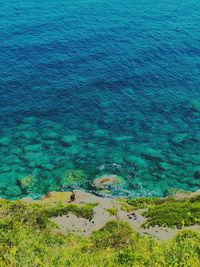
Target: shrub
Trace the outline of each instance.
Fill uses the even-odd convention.
[[[176,202],[172,203],[166,203],[162,204],[149,208],[149,210],[145,212],[144,211],[144,215],[147,219],[147,222],[143,225],[146,226],[156,226],[154,225],[162,226],[166,226],[171,227],[176,226],[177,228],[181,228],[184,226],[188,226],[196,224],[200,224],[200,203],[180,202]]]
[[[118,212],[118,209],[113,207],[114,208],[111,208],[107,209],[108,213],[112,216],[116,216]]]
[[[173,266],[177,267],[181,266],[186,267],[196,267],[200,266],[200,234],[197,233],[193,231],[184,231],[180,233],[179,233],[171,243],[168,249],[165,253],[166,253],[166,260],[167,266]]]
[[[35,203],[29,204],[18,201],[8,201],[0,200],[0,267],[15,266],[31,266],[40,266],[61,267],[59,266],[84,267],[102,266],[111,267],[131,266],[138,267],[200,267],[200,234],[193,231],[182,231],[171,241],[163,243],[159,243],[149,236],[143,236],[136,234],[128,224],[120,221],[113,221],[109,222],[101,229],[93,233],[90,238],[82,238],[72,234],[63,235],[57,232],[49,219],[50,217],[65,214],[72,212],[79,216],[84,216],[90,219],[94,205],[65,205],[59,204],[55,205],[39,205]],[[149,206],[149,222],[170,223],[168,217],[170,213],[173,224],[181,221],[180,216],[186,216],[191,221],[193,217],[199,215],[199,201],[169,201],[171,202],[159,203],[157,202]],[[191,213],[187,214],[189,208]]]
[[[91,238],[93,243],[94,243],[96,248],[104,248],[109,247],[117,249],[124,247],[126,247],[131,241],[131,237],[133,233],[132,229],[127,223],[118,221],[110,221],[101,229],[100,230],[93,233]]]

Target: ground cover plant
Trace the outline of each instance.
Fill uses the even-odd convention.
[[[142,227],[156,226],[155,225],[161,226],[174,227],[181,228],[185,226],[200,225],[200,199],[199,195],[193,197],[189,198],[188,197],[176,198],[172,196],[164,198],[156,198],[152,197],[148,198],[148,197],[143,198],[127,199],[122,201],[122,209],[129,211],[133,211],[139,209],[144,209],[143,215],[145,216],[146,220]]]
[[[53,266],[57,267],[64,266],[135,266],[141,267],[144,266],[188,266],[194,267],[200,265],[200,234],[192,231],[184,231],[179,233],[173,241],[163,243],[159,243],[151,237],[147,236],[142,236],[135,232],[127,223],[116,220],[109,222],[101,229],[93,233],[89,238],[85,238],[69,233],[63,235],[58,232],[55,225],[50,220],[51,217],[72,212],[79,216],[91,219],[94,205],[89,204],[85,205],[69,205],[57,204],[59,205],[44,204],[44,205],[33,203],[28,204],[20,201],[14,201],[0,200],[0,266],[4,267],[11,266]],[[193,200],[194,205],[198,204]],[[167,204],[169,209],[171,204]],[[165,204],[156,205],[161,206]]]

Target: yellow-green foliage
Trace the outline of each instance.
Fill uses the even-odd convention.
[[[118,209],[114,207],[110,208],[107,209],[108,213],[112,216],[116,216],[118,212]]]
[[[162,199],[158,199],[153,202],[149,205],[148,204],[148,208],[144,213],[145,218],[146,216],[146,222],[143,226],[155,226],[155,225],[172,227],[175,226],[178,228],[182,228],[184,226],[190,226],[196,224],[200,224],[200,198],[199,196],[195,196],[195,197],[188,199],[187,198],[183,199],[174,199],[173,197]]]
[[[48,205],[28,204],[18,201],[12,201],[0,200],[0,266],[3,267],[37,267],[41,266],[50,267],[61,267],[65,266],[80,267],[112,267],[124,266],[145,267],[163,267],[167,266],[176,267],[200,267],[200,235],[192,231],[186,232],[181,232],[173,241],[163,244],[159,244],[152,238],[148,236],[141,236],[133,231],[129,225],[123,222],[117,221],[112,221],[108,223],[100,230],[93,233],[90,238],[83,238],[70,234],[62,235],[57,232],[54,224],[50,222],[49,218],[56,215],[65,214],[70,211],[79,216],[83,216],[86,218],[91,218],[93,205],[84,206],[68,205],[62,205],[52,206]]]
[[[146,208],[153,204],[155,204],[157,200],[160,200],[157,198],[151,197],[147,198],[149,197],[145,197],[143,198],[138,198],[128,199],[124,200],[128,205],[132,207],[132,209],[139,209]]]
[[[128,246],[130,242],[130,238],[133,233],[133,231],[131,227],[124,222],[116,221],[109,221],[103,228],[96,232],[94,232],[91,238],[94,244],[95,244],[94,248],[108,248],[106,247],[113,248],[121,248],[126,247]]]
[[[121,201],[122,205],[122,208],[128,210],[126,211],[141,209],[147,210],[142,214],[146,217],[146,221],[143,225],[143,227],[156,226],[154,225],[163,226],[182,228],[184,226],[190,226],[196,224],[200,224],[200,196],[196,196],[191,198],[176,199],[172,196],[167,198],[146,198],[126,199]]]
[[[182,203],[190,201],[187,199],[179,199],[181,200],[176,199],[171,196],[172,197],[163,198],[149,197],[124,199],[121,200],[121,203],[124,204],[128,205],[131,210],[135,210],[140,209],[149,208],[160,205],[164,203]]]
[[[152,226],[156,225],[163,226],[168,226],[170,227],[175,226],[179,228],[181,228],[184,226],[188,226],[196,224],[200,224],[200,203],[196,203],[184,202],[182,203],[165,203],[151,208],[147,211],[144,214],[147,219],[146,226]]]

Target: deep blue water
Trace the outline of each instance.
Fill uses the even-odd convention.
[[[52,190],[67,190],[76,186],[92,191],[90,182],[101,174],[117,174],[125,180],[123,184],[112,189],[108,194],[133,196],[146,195],[163,195],[170,189],[197,190],[200,185],[200,33],[200,2],[195,0],[176,1],[168,0],[73,0],[29,1],[0,0],[0,64],[1,68],[0,83],[0,195],[8,198],[19,197],[27,194],[37,196]],[[27,176],[30,184],[23,187],[20,181],[26,181]]]

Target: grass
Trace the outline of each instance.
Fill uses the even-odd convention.
[[[54,207],[47,207],[45,210],[43,207],[43,210],[44,214],[48,217],[52,217],[65,215],[69,213],[70,212],[74,214],[78,217],[82,217],[86,219],[91,220],[93,216],[93,209],[96,205],[97,204],[92,204],[88,203],[90,204],[85,204],[84,206],[80,206],[73,204],[65,205],[61,204]]]
[[[109,222],[101,229],[93,233],[90,238],[84,238],[71,234],[62,235],[55,231],[55,226],[50,220],[51,217],[65,214],[72,212],[78,216],[91,219],[94,205],[64,205],[58,204],[53,206],[49,204],[48,205],[28,204],[18,201],[14,201],[0,200],[0,267],[30,267],[63,267],[67,266],[78,267],[112,267],[128,266],[141,267],[195,267],[200,266],[200,234],[192,231],[181,231],[174,240],[162,244],[158,243],[152,238],[148,236],[141,236],[135,232],[127,223],[116,220]],[[147,203],[143,200],[139,203],[132,202],[133,206],[138,208],[142,205],[148,205],[149,218],[159,218],[163,217],[165,222],[167,219],[166,210],[172,210],[176,207],[176,213],[182,209],[185,215],[190,207],[191,214],[198,214],[199,204],[199,199],[194,199],[189,201],[160,203],[151,201]],[[174,223],[180,220],[175,215],[175,217]]]
[[[167,198],[147,198],[129,199],[123,200],[126,206],[128,204],[128,208],[133,210],[142,209],[146,209],[146,211],[142,214],[146,217],[146,221],[143,225],[143,227],[148,227],[157,225],[160,226],[174,227],[181,228],[185,226],[191,226],[196,224],[200,224],[200,196],[196,196],[191,198],[176,199],[172,196]]]
[[[116,216],[118,212],[118,209],[114,207],[110,208],[107,209],[108,213],[112,216]]]
[[[145,198],[141,198],[127,199],[123,201],[130,206],[128,207],[131,207],[131,210],[134,210],[147,208],[152,205],[156,203],[159,199],[151,197],[147,198],[149,197],[143,197]]]
[[[189,226],[197,224],[200,224],[200,203],[182,202],[175,202],[173,203],[166,203],[158,205],[154,207],[149,208],[145,213],[144,211],[144,215],[147,219],[147,221],[144,226],[155,226],[155,225],[172,227],[175,226],[178,228],[182,228],[184,226]]]
[[[131,235],[133,234],[133,230],[132,229],[127,223],[119,221],[109,221],[103,228],[98,231],[93,233],[92,238],[91,236],[95,248],[108,248],[106,247],[118,249],[128,246],[131,240]]]

